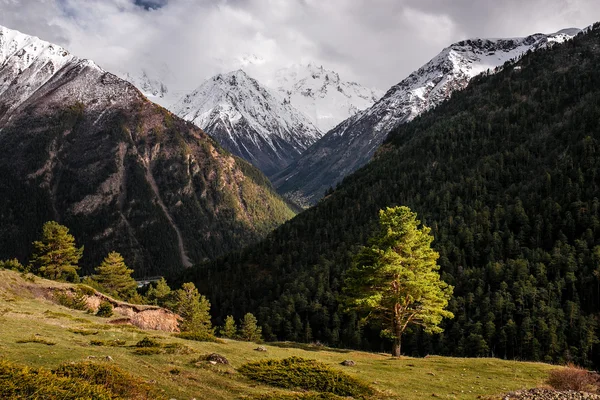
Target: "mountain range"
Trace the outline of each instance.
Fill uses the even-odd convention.
[[[226,152],[202,130],[150,101],[133,85],[102,69],[92,61],[78,58],[61,47],[7,28],[0,27],[0,147],[3,151],[0,165],[0,258],[15,257],[25,261],[31,253],[31,244],[38,236],[44,221],[55,220],[70,227],[80,243],[86,247],[82,261],[85,271],[98,264],[110,250],[120,251],[138,276],[173,272],[255,241],[294,215],[285,202],[277,196],[266,177],[248,163]]]
[[[324,196],[327,189],[336,185],[346,176],[367,163],[390,132],[400,124],[410,121],[423,112],[430,110],[449,98],[454,91],[464,89],[473,77],[486,72],[493,72],[507,62],[516,60],[529,51],[533,51],[563,42],[578,33],[580,29],[566,29],[550,35],[538,34],[520,38],[504,39],[474,39],[457,42],[442,50],[439,54],[399,83],[388,90],[384,96],[372,106],[350,117],[325,134],[324,137],[284,170],[273,177],[273,181],[279,192],[286,196],[306,205],[313,204]]]

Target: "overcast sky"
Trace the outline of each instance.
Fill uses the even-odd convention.
[[[273,70],[296,63],[313,63],[338,71],[343,78],[384,90],[401,80],[453,42],[470,37],[515,37],[538,32],[549,33],[568,27],[585,27],[600,19],[600,1],[596,0],[0,0],[0,24],[66,47],[75,55],[92,59],[109,71],[126,70],[135,72],[146,66],[154,75],[170,71],[171,75],[162,77],[175,90],[191,89],[213,74],[239,68],[244,56],[255,55],[263,63],[260,69],[266,78]]]

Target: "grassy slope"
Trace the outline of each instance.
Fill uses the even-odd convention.
[[[25,282],[18,274],[11,271],[0,271],[0,356],[9,360],[33,366],[53,367],[62,362],[84,360],[89,356],[103,357],[110,355],[119,366],[149,381],[153,381],[164,390],[169,398],[186,399],[235,399],[250,395],[275,392],[272,388],[251,382],[234,371],[245,362],[269,358],[282,358],[294,355],[318,360],[370,383],[381,392],[381,398],[420,399],[434,395],[444,398],[473,399],[480,395],[492,395],[512,390],[540,385],[552,367],[544,364],[516,362],[493,359],[465,359],[441,357],[391,359],[388,355],[330,349],[324,349],[286,343],[267,345],[267,353],[254,351],[256,344],[244,342],[227,341],[223,344],[193,342],[174,338],[168,333],[138,330],[129,326],[106,325],[107,320],[78,311],[70,310],[34,296],[25,286]],[[104,347],[90,346],[90,340],[108,340],[121,339],[132,345],[147,335],[166,343],[182,343],[194,349],[197,353],[184,355],[168,354],[145,356],[134,355],[130,347]],[[216,352],[227,357],[233,367],[205,365],[198,368],[191,362],[200,355]],[[53,347],[35,343],[16,344],[17,340],[35,336],[57,343]],[[68,328],[80,328],[99,331],[97,335],[84,336],[70,332]],[[350,358],[358,363],[353,367],[340,367],[339,362]],[[178,376],[169,373],[174,367],[182,371]],[[56,285],[45,280],[45,285]]]

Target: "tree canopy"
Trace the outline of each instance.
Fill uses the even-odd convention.
[[[127,267],[122,256],[117,252],[110,252],[100,265],[95,270],[96,274],[92,277],[107,293],[118,297],[127,301],[136,293],[137,283],[131,276],[134,271]]]
[[[361,249],[355,256],[353,265],[347,273],[344,290],[347,304],[370,319],[384,324],[383,334],[394,341],[392,355],[398,357],[401,353],[401,336],[410,324],[418,325],[429,333],[439,333],[443,331],[439,326],[443,318],[452,318],[453,314],[446,310],[453,288],[441,280],[438,272],[439,268],[436,262],[440,255],[430,247],[434,238],[430,233],[430,228],[423,226],[419,228],[420,222],[416,219],[417,215],[407,207],[393,207],[379,211],[380,233],[370,240],[370,245]]]
[[[31,262],[32,271],[46,278],[56,280],[77,281],[79,278],[77,272],[79,268],[78,263],[82,256],[83,252],[83,247],[77,248],[75,244],[75,239],[69,232],[68,228],[54,221],[48,221],[43,226],[41,240],[33,242],[34,251]]]

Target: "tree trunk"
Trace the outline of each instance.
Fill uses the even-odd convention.
[[[402,337],[398,336],[394,338],[392,352],[392,356],[395,357],[400,357],[401,355],[401,338]]]

